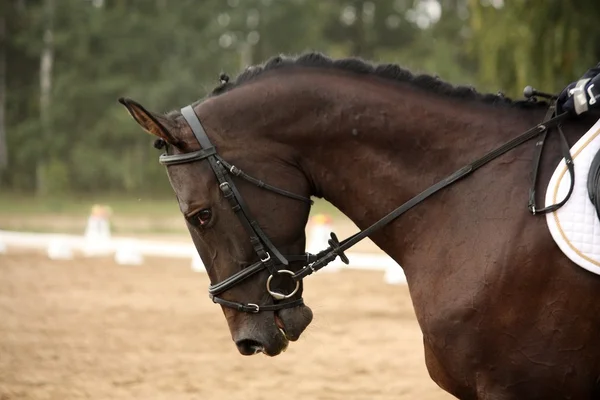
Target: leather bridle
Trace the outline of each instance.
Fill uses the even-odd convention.
[[[469,175],[481,167],[505,153],[542,134],[543,139],[536,143],[537,150],[534,159],[533,181],[528,208],[532,214],[543,214],[554,211],[566,203],[572,192],[574,183],[574,169],[569,147],[560,126],[567,114],[556,115],[555,102],[556,96],[541,93],[527,87],[533,94],[525,96],[542,95],[553,100],[545,117],[544,121],[431,186],[382,218],[367,228],[340,242],[332,232],[328,242],[329,247],[317,254],[283,255],[276,247],[252,217],[248,207],[233,181],[231,177],[239,177],[259,187],[289,198],[311,204],[311,199],[270,185],[248,175],[235,166],[230,164],[220,157],[208,137],[200,121],[190,105],[181,109],[181,113],[191,128],[202,149],[189,153],[173,155],[161,154],[158,161],[165,166],[207,160],[219,183],[219,187],[246,230],[259,261],[243,269],[222,281],[209,286],[209,296],[216,303],[242,312],[255,313],[263,311],[272,311],[300,306],[304,303],[302,298],[290,300],[298,291],[302,279],[324,267],[338,257],[346,264],[350,263],[344,251],[388,224],[438,191]],[[558,128],[561,138],[561,149],[571,177],[571,187],[565,198],[559,203],[537,210],[535,203],[535,189],[539,164],[544,142],[549,131],[554,127]],[[270,273],[266,283],[266,290],[278,303],[263,305],[236,302],[223,299],[219,295],[265,269]],[[293,290],[287,294],[271,290],[271,280],[278,275],[288,275],[295,285]],[[291,262],[299,263],[302,267],[296,272],[287,269]]]
[[[252,216],[246,203],[232,180],[232,176],[239,177],[259,187],[289,198],[311,204],[313,203],[311,199],[270,185],[248,175],[236,166],[230,164],[218,155],[216,149],[210,141],[200,121],[190,105],[181,109],[181,113],[191,128],[202,150],[189,153],[171,155],[164,153],[159,158],[159,162],[165,166],[188,163],[196,161],[207,160],[219,183],[219,187],[250,237],[250,241],[259,260],[219,283],[209,286],[209,296],[215,303],[244,312],[256,313],[262,311],[272,311],[299,306],[303,304],[303,298],[265,305],[229,301],[217,296],[266,268],[270,274],[266,284],[267,291],[277,301],[292,299],[299,289],[300,281],[294,281],[294,288],[292,292],[285,294],[272,290],[271,283],[274,276],[283,274],[293,276],[294,272],[286,269],[291,262],[299,262],[310,263],[316,259],[309,254],[284,256],[272,242]]]

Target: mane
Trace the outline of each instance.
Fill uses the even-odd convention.
[[[355,73],[361,75],[369,75],[397,82],[407,83],[432,93],[458,99],[479,101],[485,103],[520,107],[541,106],[547,107],[548,103],[532,99],[522,100],[512,100],[500,92],[496,94],[486,94],[477,92],[474,87],[462,85],[456,86],[442,80],[437,76],[422,74],[417,75],[395,64],[374,64],[359,58],[353,57],[334,60],[318,52],[310,52],[295,57],[277,56],[273,57],[263,64],[248,67],[231,82],[227,75],[221,74],[221,84],[214,89],[208,96],[213,97],[230,91],[243,84],[255,80],[270,71],[298,66],[311,68],[330,69]]]

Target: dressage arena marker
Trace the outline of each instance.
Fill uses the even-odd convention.
[[[114,258],[116,263],[120,265],[142,265],[144,260],[139,248],[140,247],[137,240],[129,239],[119,243],[116,247],[115,255]]]
[[[311,218],[309,222],[309,226],[310,234],[308,235],[309,239],[306,248],[307,252],[315,254],[328,247],[328,241],[330,237],[330,232],[333,232],[332,218],[325,214],[317,214]]]
[[[104,256],[111,254],[111,248],[110,244],[111,240],[110,223],[109,221],[110,209],[107,207],[99,205],[94,205],[87,223],[86,229],[84,235],[85,241],[85,245],[83,248],[83,252],[87,257]]]
[[[384,281],[388,284],[392,285],[405,284],[407,283],[405,274],[400,266],[388,265],[385,270],[384,277]]]
[[[329,246],[328,241],[330,238],[330,233],[334,231],[332,222],[333,220],[329,215],[323,214],[316,214],[309,220],[309,233],[307,236],[309,240],[306,247],[306,251],[313,254],[316,254]],[[333,264],[333,263],[319,271],[322,273],[325,272],[335,272],[339,271],[342,264]]]
[[[205,272],[205,267],[198,253],[194,252],[192,256],[191,269],[196,272]]]
[[[120,265],[142,265],[146,256],[178,258],[187,258],[191,263],[191,269],[196,272],[206,273],[205,267],[195,247],[189,243],[178,243],[136,239],[112,236],[109,223],[110,208],[102,205],[93,205],[83,236],[76,235],[0,231],[0,254],[5,253],[8,246],[25,249],[45,250],[48,257],[53,260],[73,259],[75,251],[82,252],[85,257],[104,256],[113,256],[116,263]],[[384,271],[384,281],[389,284],[402,284],[407,282],[400,266],[385,253],[358,253],[347,252],[351,264],[346,265],[338,258],[329,264],[320,274],[350,269],[361,270]],[[328,247],[328,241],[333,230],[332,218],[325,214],[318,214],[311,218],[307,231],[307,252],[316,253]]]
[[[139,254],[145,257],[180,258],[187,259],[192,263],[197,251],[193,244],[185,242],[170,242],[147,240],[136,240],[132,242],[132,238],[112,237],[107,242],[105,250],[110,254],[115,253],[121,244],[125,243],[126,246],[134,246]],[[21,232],[4,231],[0,229],[0,243],[9,248],[15,248],[47,251],[51,242],[58,237],[74,252],[83,251],[89,244],[85,236],[75,235]],[[333,268],[348,270],[393,271],[404,276],[402,269],[391,257],[383,253],[372,253],[346,252],[350,260],[350,265],[343,264],[338,258],[322,270]],[[205,272],[204,268],[196,268],[195,271]],[[400,283],[405,282],[405,279],[397,279],[396,282]]]
[[[70,260],[74,258],[73,252],[71,247],[66,239],[60,236],[58,236],[50,240],[47,249],[47,254],[50,259],[55,260]]]

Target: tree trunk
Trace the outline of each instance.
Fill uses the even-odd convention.
[[[4,170],[8,164],[8,152],[6,138],[6,82],[7,46],[8,40],[7,40],[6,17],[4,15],[0,15],[0,171]]]
[[[367,30],[365,18],[365,0],[356,0],[352,3],[356,13],[356,19],[353,26],[354,36],[351,48],[351,55],[361,57],[368,59],[372,58],[372,49],[368,42],[367,34]]]
[[[40,59],[40,118],[42,129],[42,142],[47,144],[50,139],[52,134],[51,129],[50,113],[51,101],[52,77],[53,59],[53,44],[54,40],[53,33],[53,24],[54,0],[45,0],[44,9],[44,24],[43,47]],[[44,194],[46,191],[46,183],[45,172],[47,160],[44,154],[38,155],[38,162],[36,170],[36,190],[37,194]]]
[[[16,3],[16,8],[18,12],[21,12],[25,11],[26,4],[26,0],[17,0]]]

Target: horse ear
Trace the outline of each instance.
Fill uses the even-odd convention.
[[[168,143],[175,144],[176,141],[170,132],[174,127],[172,121],[165,117],[151,112],[147,110],[140,104],[133,100],[125,98],[119,98],[118,101],[125,106],[129,113],[138,124],[148,133],[162,139]]]

